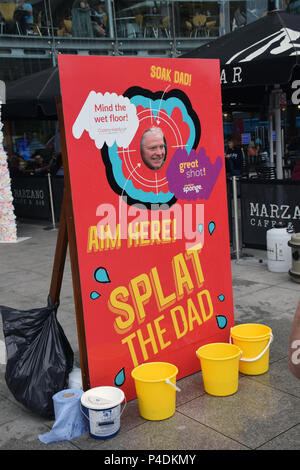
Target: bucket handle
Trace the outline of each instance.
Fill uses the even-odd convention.
[[[252,362],[256,361],[262,357],[265,353],[269,347],[273,340],[273,335],[271,332],[269,341],[267,345],[261,353],[257,356],[253,358],[242,358],[241,356],[240,360],[246,362]],[[230,344],[231,342],[231,335],[230,337]]]
[[[169,379],[165,379],[165,382],[170,385],[176,389],[176,391],[181,392],[181,389],[177,386],[172,383]]]
[[[89,421],[89,418],[85,413],[82,408],[82,404],[80,404],[80,410],[81,412],[88,421]]]
[[[127,401],[125,395],[124,397],[124,401],[123,408],[122,407],[119,417],[120,415],[120,418],[123,413],[127,404]],[[82,404],[80,402],[80,410],[81,412],[85,417],[89,422],[89,416],[86,415],[82,408]],[[100,409],[99,411],[101,411]]]

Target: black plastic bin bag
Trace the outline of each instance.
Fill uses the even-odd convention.
[[[23,311],[8,307],[0,306],[7,354],[7,361],[5,379],[8,387],[16,400],[32,411],[46,418],[54,418],[54,408],[52,395],[68,387],[68,377],[73,367],[74,355],[71,347],[57,318],[58,303],[52,306],[49,300],[47,307]]]

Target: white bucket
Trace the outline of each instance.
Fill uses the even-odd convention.
[[[118,433],[120,429],[120,417],[124,410],[126,405],[126,399],[123,391],[115,387],[107,386],[101,386],[89,390],[81,396],[81,410],[86,419],[87,419],[90,436],[99,439],[104,439],[112,437]],[[121,405],[125,399],[125,403],[121,411]]]
[[[267,231],[267,258],[268,270],[272,272],[288,272],[291,267],[292,262],[291,251],[288,244],[291,238],[291,233],[282,223],[280,226],[279,222],[275,227]]]

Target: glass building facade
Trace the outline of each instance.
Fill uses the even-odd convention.
[[[18,7],[18,1],[0,1],[0,79],[7,83],[18,78],[56,65],[58,54],[95,55],[109,55],[167,57],[177,57],[183,53],[217,38],[258,19],[273,9],[285,10],[294,14],[299,14],[300,1],[278,0],[209,0],[205,1],[191,0],[138,1],[128,0],[88,0],[88,8],[79,0],[29,0],[24,2],[25,14]],[[31,139],[35,136],[44,146],[55,133],[56,121],[37,121],[29,120],[11,122],[7,126],[12,144],[10,148],[16,150],[14,144],[20,136],[26,135]],[[231,129],[233,123],[224,118],[224,130],[226,138],[227,129]]]
[[[21,76],[57,64],[57,54],[110,55],[127,55],[169,57],[176,57],[182,53],[245,25],[263,16],[268,10],[289,8],[297,13],[299,9],[298,2],[290,2],[283,0],[239,0],[199,1],[181,0],[157,1],[107,0],[103,1],[93,0],[88,1],[89,8],[82,8],[84,2],[77,0],[25,0],[28,9],[26,13],[18,9],[18,1],[0,1],[0,79],[6,81],[13,80]]]

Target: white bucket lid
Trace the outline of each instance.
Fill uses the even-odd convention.
[[[115,387],[107,386],[103,386],[99,387],[93,388],[84,393],[81,397],[81,404],[87,408],[101,410],[112,408],[122,403],[125,398],[124,392],[120,389]]]

